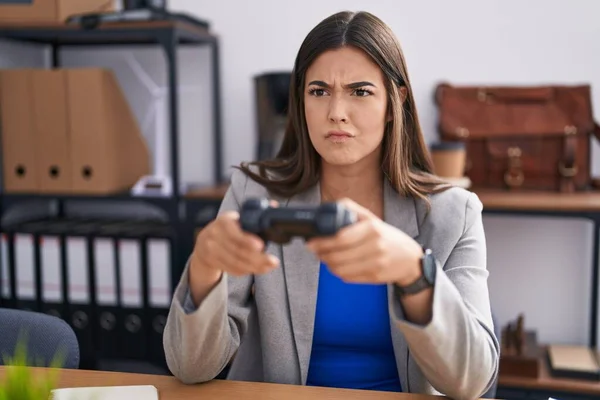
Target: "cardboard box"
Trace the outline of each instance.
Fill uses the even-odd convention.
[[[115,10],[114,4],[114,0],[0,0],[0,23],[4,22],[13,23],[64,23],[67,18],[73,15],[85,13],[102,12],[110,12]]]
[[[112,71],[99,68],[77,69],[21,69],[0,71],[0,128],[2,132],[2,151],[5,191],[26,193],[106,195],[129,191],[141,177],[151,173],[149,150],[135,117]]]

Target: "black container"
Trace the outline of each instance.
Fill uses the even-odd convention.
[[[257,138],[256,159],[261,160],[273,158],[278,152],[281,146],[286,125],[289,97],[289,89],[291,76],[291,72],[284,72],[263,73],[254,78],[256,102],[257,124]]]
[[[148,9],[158,9],[162,10],[166,9],[167,0],[123,0],[123,10]]]

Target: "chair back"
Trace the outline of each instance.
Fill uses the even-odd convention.
[[[61,368],[77,369],[79,365],[80,355],[78,342],[75,334],[71,327],[62,319],[41,313],[23,310],[0,308],[0,365],[5,365],[9,362],[4,357],[14,358],[16,348],[20,340],[25,342],[29,366],[50,367],[57,356],[61,357]]]

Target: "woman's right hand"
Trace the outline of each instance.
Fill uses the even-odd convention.
[[[239,223],[239,213],[232,211],[222,213],[201,230],[197,237],[191,260],[189,275],[190,290],[196,307],[202,300],[219,281],[224,272],[236,276],[241,276],[253,274],[264,274],[279,266],[279,260],[273,255],[264,252],[264,242],[257,236],[242,230]]]

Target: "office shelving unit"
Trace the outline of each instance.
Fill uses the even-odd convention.
[[[179,141],[178,63],[177,48],[182,45],[211,47],[213,87],[212,93],[214,126],[213,137],[214,171],[214,182],[216,186],[223,182],[222,166],[219,39],[203,28],[184,21],[149,21],[139,22],[103,23],[92,29],[85,29],[77,25],[50,24],[38,25],[28,24],[0,25],[0,39],[46,45],[50,47],[52,69],[61,67],[60,48],[66,46],[125,45],[160,46],[164,52],[167,67],[170,154],[172,193],[169,197],[134,196],[129,193],[101,196],[73,195],[53,195],[30,193],[20,194],[0,193],[0,217],[4,217],[8,211],[29,201],[45,201],[53,211],[48,220],[28,229],[35,236],[34,267],[36,274],[35,284],[37,299],[28,306],[19,305],[15,290],[15,252],[13,237],[23,226],[2,226],[2,232],[8,236],[7,257],[10,272],[11,300],[5,306],[29,308],[58,315],[69,322],[78,335],[82,349],[82,366],[94,369],[100,339],[92,332],[104,330],[103,335],[109,335],[114,328],[115,321],[99,320],[95,294],[90,293],[90,307],[86,308],[71,304],[67,295],[65,235],[76,234],[88,239],[87,249],[93,252],[90,239],[97,236],[109,236],[102,227],[104,222],[95,220],[88,224],[77,221],[60,225],[61,219],[70,220],[65,211],[67,205],[73,203],[106,204],[108,208],[115,204],[144,204],[158,210],[166,217],[166,221],[120,221],[136,229],[115,229],[112,234],[115,238],[119,235],[157,235],[169,239],[171,246],[170,268],[171,290],[177,284],[186,260],[194,245],[194,230],[215,216],[220,200],[219,196],[205,197],[200,196],[188,197],[181,194],[178,147]],[[45,307],[40,300],[41,294],[39,235],[52,234],[61,238],[60,243],[62,258],[64,304],[58,309]],[[167,309],[154,309],[149,305],[147,286],[143,291],[143,305],[138,314],[132,313],[123,317],[124,335],[139,332],[149,340],[143,343],[162,346],[156,333],[161,336]],[[139,258],[142,262],[142,284],[148,286],[148,252],[143,247]],[[88,286],[92,293],[95,285],[93,256],[88,255]],[[161,354],[152,357],[142,353],[139,357],[143,361],[162,360]],[[128,345],[123,344],[109,352],[121,355]],[[194,219],[192,213],[204,215],[204,219]],[[137,342],[134,335],[129,340],[130,344]],[[120,263],[117,259],[117,277]],[[118,221],[108,221],[118,225]]]

